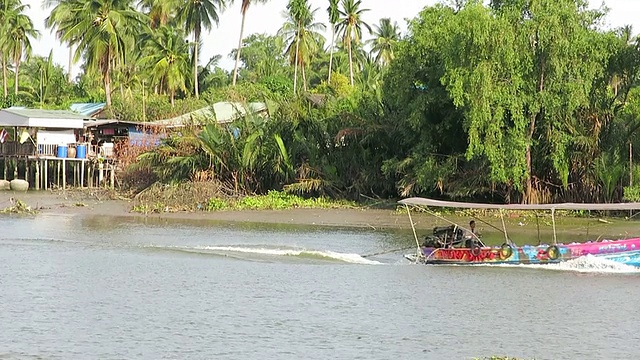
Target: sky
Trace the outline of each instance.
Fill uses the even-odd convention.
[[[233,70],[234,61],[228,55],[232,49],[237,48],[241,22],[240,5],[241,1],[236,0],[234,4],[228,6],[221,16],[219,26],[212,28],[210,33],[204,33],[200,63],[205,65],[209,58],[218,54],[223,56],[220,65],[227,70]],[[362,8],[371,9],[363,14],[363,20],[371,25],[377,24],[380,18],[388,17],[397,22],[402,32],[406,31],[406,20],[415,17],[423,7],[435,4],[439,0],[362,0]],[[35,55],[47,56],[52,49],[55,62],[61,65],[66,69],[68,61],[69,52],[44,25],[44,20],[51,11],[42,7],[43,0],[22,0],[31,7],[26,11],[41,34],[40,38],[32,42],[33,51]],[[288,0],[271,0],[266,4],[254,4],[249,8],[245,25],[245,36],[255,33],[275,34],[284,22],[282,14],[286,7]],[[626,25],[632,25],[636,35],[640,30],[640,0],[605,0],[604,3],[610,10],[605,24],[610,27],[618,27]],[[328,0],[310,0],[312,9],[319,8],[317,21],[328,24],[327,10]],[[589,0],[591,8],[596,8],[603,4],[603,0]],[[76,64],[73,70],[74,76],[78,73],[80,65]],[[330,39],[330,30],[327,30],[326,38]]]

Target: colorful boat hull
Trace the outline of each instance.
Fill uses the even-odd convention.
[[[640,237],[622,240],[606,240],[595,242],[550,245],[528,246],[517,247],[505,245],[498,247],[454,248],[435,248],[425,247],[421,248],[422,254],[419,261],[428,264],[450,264],[465,265],[488,264],[540,264],[557,263],[589,255],[603,257],[621,263],[634,266],[640,266]]]

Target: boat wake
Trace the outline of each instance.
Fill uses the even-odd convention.
[[[192,247],[176,246],[167,246],[147,245],[146,248],[202,254],[225,256],[249,260],[241,255],[254,257],[267,258],[287,257],[303,259],[334,261],[355,264],[377,265],[382,263],[364,258],[361,255],[353,253],[343,253],[339,252],[301,249],[295,249],[277,248],[265,246],[196,246]]]
[[[563,262],[551,264],[509,264],[487,265],[488,266],[513,267],[522,268],[539,269],[557,271],[570,271],[584,273],[618,273],[622,274],[629,273],[640,273],[640,268],[635,266],[629,265],[623,262],[620,258],[587,255],[581,257]]]

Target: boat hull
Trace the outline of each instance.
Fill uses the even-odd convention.
[[[621,263],[640,267],[640,237],[622,240],[606,240],[595,242],[549,245],[527,246],[517,247],[505,245],[498,247],[452,248],[431,248],[427,247],[421,248],[422,254],[415,259],[422,263],[431,264],[466,265],[491,264],[544,264],[557,263],[589,255],[603,257]]]

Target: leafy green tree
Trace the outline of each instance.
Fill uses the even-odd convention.
[[[546,155],[562,181],[566,186],[569,170],[567,154],[570,143],[562,124],[581,108],[588,107],[594,79],[602,75],[609,55],[606,37],[592,29],[600,14],[588,11],[586,2],[570,0],[555,1],[545,0],[531,1],[510,0],[502,2],[494,11],[474,2],[469,2],[456,14],[439,23],[432,23],[429,36],[439,44],[446,70],[442,79],[457,107],[465,109],[469,146],[467,150],[467,158],[486,157],[490,165],[492,180],[511,185],[515,190],[522,190],[523,202],[539,202],[533,190],[534,167],[532,153],[537,135],[547,134]]]
[[[257,82],[264,77],[288,75],[286,67],[288,60],[284,57],[285,49],[285,45],[282,37],[262,34],[253,34],[246,37],[243,41],[242,53],[240,55],[240,59],[243,65],[240,70],[240,77],[247,81],[253,82]],[[237,57],[237,50],[233,49],[229,55],[232,59]]]

